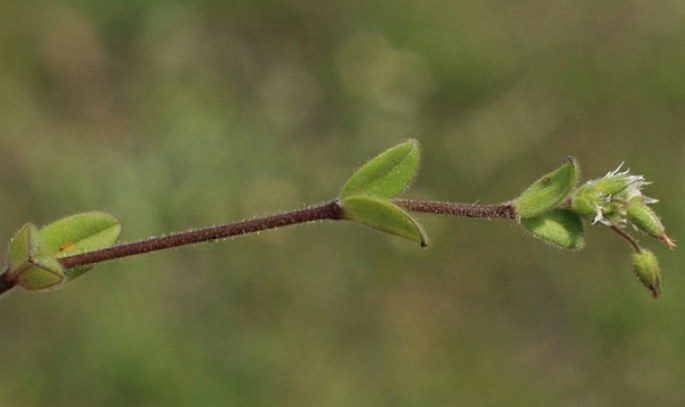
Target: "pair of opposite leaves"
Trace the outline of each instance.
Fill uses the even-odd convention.
[[[418,170],[420,158],[420,151],[418,141],[411,139],[387,150],[372,159],[355,171],[342,188],[339,199],[344,218],[390,234],[397,235],[415,241],[423,247],[427,246],[427,237],[422,227],[403,209],[391,201],[407,189],[415,177]]]
[[[568,162],[550,173],[542,177],[532,184],[515,199],[512,203],[521,224],[536,237],[561,248],[575,250],[582,248],[584,244],[583,222],[580,216],[572,210],[558,207],[569,196],[578,182],[580,174],[579,168],[574,158],[570,157]]]
[[[33,224],[29,223],[25,225],[15,234],[10,243],[7,258],[6,278],[18,285],[28,290],[39,290],[53,288],[88,271],[93,266],[82,266],[66,270],[59,261],[60,258],[101,249],[108,247],[116,243],[121,233],[121,227],[117,219],[108,214],[97,212],[87,212],[65,217],[40,229]]]

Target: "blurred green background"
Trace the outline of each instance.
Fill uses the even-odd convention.
[[[586,178],[602,176],[621,162],[654,182],[645,193],[662,200],[656,207],[674,237],[685,237],[682,209],[685,166],[685,2],[671,1],[410,1],[319,2],[313,1],[11,1],[0,2],[0,241],[6,242],[26,221],[42,224],[76,212],[95,209],[111,212],[123,221],[125,241],[291,209],[332,199],[352,170],[377,153],[411,136],[420,140],[424,151],[421,173],[407,197],[488,202],[507,200],[572,154],[578,158]],[[457,405],[678,406],[685,404],[684,250],[670,252],[643,236],[641,240],[661,257],[664,296],[655,302],[631,274],[628,246],[602,227],[589,227],[583,252],[561,252],[529,237],[514,223],[420,216],[432,241],[428,249],[354,225],[329,223],[289,228],[223,242],[103,264],[60,291],[34,295],[18,289],[0,299],[0,406],[146,405],[423,406]]]

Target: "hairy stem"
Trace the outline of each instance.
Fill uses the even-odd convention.
[[[14,287],[16,283],[12,280],[8,278],[9,274],[6,269],[5,272],[1,275],[0,276],[0,294],[4,293],[4,292],[9,290]]]
[[[418,212],[449,215],[461,217],[486,218],[516,219],[516,212],[513,206],[508,203],[489,205],[468,204],[451,202],[398,199],[393,202],[409,211]]]
[[[172,248],[217,240],[285,226],[322,220],[338,220],[344,218],[344,211],[338,200],[325,204],[290,212],[219,226],[181,232],[131,243],[127,243],[99,250],[61,258],[57,260],[67,269]],[[516,215],[514,208],[508,203],[496,205],[482,205],[447,202],[399,199],[392,202],[409,211],[465,217],[515,219]]]
[[[641,253],[641,249],[638,243],[633,237],[617,226],[610,226],[610,229],[616,233],[629,243],[629,245],[633,248],[636,253]]]
[[[182,232],[136,242],[123,244],[99,250],[61,258],[57,260],[67,269],[156,251],[226,238],[294,224],[303,223],[326,219],[335,220],[341,219],[343,214],[342,209],[338,201],[333,201],[327,204],[303,209],[291,212],[253,219],[231,224]]]

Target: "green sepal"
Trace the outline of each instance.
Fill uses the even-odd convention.
[[[627,189],[633,181],[634,176],[617,174],[617,175],[608,176],[606,177],[589,181],[586,184],[599,195],[610,196],[619,194]]]
[[[632,261],[634,273],[642,284],[649,289],[652,295],[656,300],[660,295],[660,267],[657,259],[653,252],[641,248],[641,251],[632,254]]]
[[[576,250],[580,249],[585,245],[582,219],[575,213],[566,209],[556,209],[538,216],[520,219],[521,224],[536,237],[557,247],[570,250]]]
[[[637,199],[629,202],[627,205],[626,215],[629,221],[639,229],[648,234],[656,238],[660,238],[665,232],[665,228],[657,214],[647,205],[643,203],[641,199]]]
[[[550,210],[558,206],[569,194],[577,183],[579,178],[580,172],[579,168],[574,158],[569,157],[569,161],[552,172],[540,178],[531,185],[517,198],[512,203],[518,215],[522,218],[534,217]]]
[[[383,152],[366,163],[351,176],[343,187],[340,194],[341,200],[356,195],[376,196],[382,198],[394,198],[406,190],[413,180],[417,172],[420,159],[420,150],[418,142],[414,139],[410,139]]]
[[[585,184],[574,191],[571,201],[571,209],[576,213],[584,217],[594,217],[597,213],[598,207],[606,202],[600,201],[599,193],[591,187],[589,187]]]
[[[14,281],[16,285],[20,286],[28,290],[40,290],[53,288],[62,284],[67,279],[62,266],[56,259],[47,253],[45,241],[43,236],[35,225],[28,223],[19,230],[11,240],[7,256],[8,266],[7,271],[9,275],[8,279]]]
[[[603,208],[602,212],[607,213],[606,207],[610,201],[615,197],[621,194],[625,194],[631,183],[635,182],[636,177],[623,174],[611,175],[601,178],[588,181],[576,188],[572,195],[570,208],[575,212],[584,217],[589,217],[597,215],[599,208]]]
[[[414,241],[418,243],[423,247],[427,247],[427,238],[421,226],[403,209],[389,201],[377,197],[361,195],[357,195],[342,200],[341,203],[344,218],[384,232],[406,238]]]
[[[667,234],[664,226],[659,217],[653,209],[642,202],[642,200],[636,199],[628,203],[626,214],[629,221],[639,229],[657,239],[663,244],[670,249],[676,249],[676,242]]]
[[[57,259],[82,253],[106,248],[111,246],[117,242],[121,233],[121,227],[119,221],[111,215],[100,212],[85,212],[62,218],[43,227],[40,231],[45,241],[46,251]],[[66,270],[67,278],[72,279],[90,270],[93,266],[83,266]]]

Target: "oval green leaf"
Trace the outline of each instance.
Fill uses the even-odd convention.
[[[371,196],[357,195],[340,201],[343,209],[344,218],[384,232],[406,238],[414,241],[418,243],[423,247],[427,246],[427,239],[422,228],[408,213],[398,206],[386,200]]]
[[[34,291],[39,290],[44,290],[54,288],[65,282],[67,278],[61,265],[53,256],[43,256],[32,259],[29,266],[17,275],[16,284],[28,290]]]
[[[100,212],[85,212],[62,218],[43,227],[41,233],[45,241],[47,253],[53,254],[58,258],[109,247],[117,241],[121,232],[121,227],[119,221],[111,215]]]
[[[369,161],[360,168],[351,176],[342,189],[340,196],[343,199],[356,195],[364,195],[385,198],[394,198],[406,190],[416,175],[420,159],[420,150],[418,141],[411,139],[385,151]]]
[[[46,253],[51,255],[58,259],[69,256],[110,247],[118,241],[121,231],[121,227],[119,221],[111,215],[100,212],[86,212],[66,217],[45,226],[40,231],[45,241],[46,247]],[[71,279],[89,270],[93,266],[85,266],[67,270],[66,274]]]
[[[23,267],[29,261],[30,255],[30,240],[32,234],[37,233],[38,229],[35,225],[28,223],[21,228],[13,237],[10,241],[7,258],[8,266],[8,272],[11,274]]]
[[[516,199],[512,203],[518,215],[523,218],[532,217],[539,215],[552,209],[559,205],[570,193],[577,183],[579,178],[579,167],[573,158],[569,156],[569,161],[552,172],[542,177],[531,185]]]
[[[563,209],[556,209],[535,217],[525,218],[520,219],[521,224],[532,233],[535,237],[545,241],[557,247],[570,250],[577,250],[583,247],[585,242],[584,238],[583,225],[580,216],[569,210]]]

